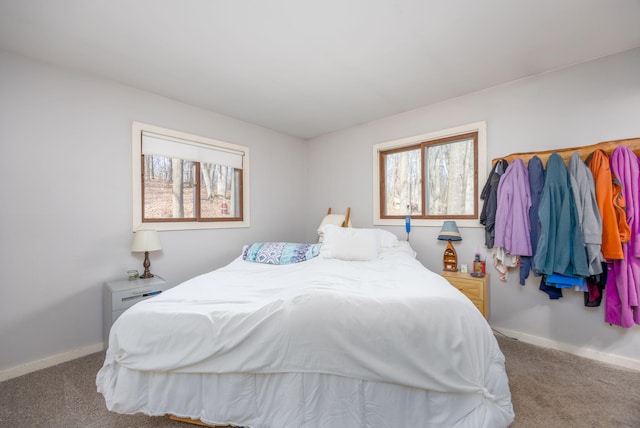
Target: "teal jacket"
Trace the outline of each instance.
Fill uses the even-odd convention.
[[[539,208],[540,234],[534,261],[534,266],[538,272],[547,275],[557,273],[568,276],[589,277],[589,271],[587,257],[581,228],[578,222],[578,218],[569,176],[567,168],[562,158],[554,152],[549,158],[547,162],[545,181]]]

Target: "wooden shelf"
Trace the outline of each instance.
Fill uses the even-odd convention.
[[[537,155],[545,166],[547,161],[551,154],[556,153],[562,157],[566,163],[576,150],[583,160],[596,150],[599,149],[609,154],[617,147],[623,145],[631,148],[634,152],[640,156],[640,138],[629,139],[609,141],[586,146],[582,146],[552,150],[534,152],[518,153],[511,154],[498,158],[492,160],[492,165],[502,159],[507,160],[509,163],[516,158],[522,159],[526,163],[533,157]]]

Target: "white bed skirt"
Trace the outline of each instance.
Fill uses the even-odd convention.
[[[143,413],[153,417],[168,414],[200,420],[209,424],[241,426],[255,428],[305,428],[338,427],[342,428],[383,427],[448,427],[491,428],[508,427],[514,417],[502,352],[496,347],[485,385],[491,395],[443,393],[326,374],[300,373],[265,374],[209,374],[136,371],[114,364],[103,368],[98,376],[104,376],[111,370],[116,371],[106,376],[113,380],[103,384],[99,391],[104,394],[109,410],[124,414]]]

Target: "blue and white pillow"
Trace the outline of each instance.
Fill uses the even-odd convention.
[[[320,244],[307,244],[280,242],[266,242],[262,243],[254,243],[245,248],[242,257],[245,261],[261,263],[277,265],[289,264],[303,262],[311,259],[317,256],[320,251]]]

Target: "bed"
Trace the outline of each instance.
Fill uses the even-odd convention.
[[[104,365],[95,380],[109,410],[123,414],[172,415],[213,424],[256,428],[359,427],[506,427],[513,421],[514,415],[503,356],[491,329],[476,307],[446,280],[419,263],[407,241],[400,242],[391,233],[377,229],[345,229],[325,225],[323,244],[256,243],[245,248],[240,256],[227,266],[194,278],[129,309],[112,325]]]

